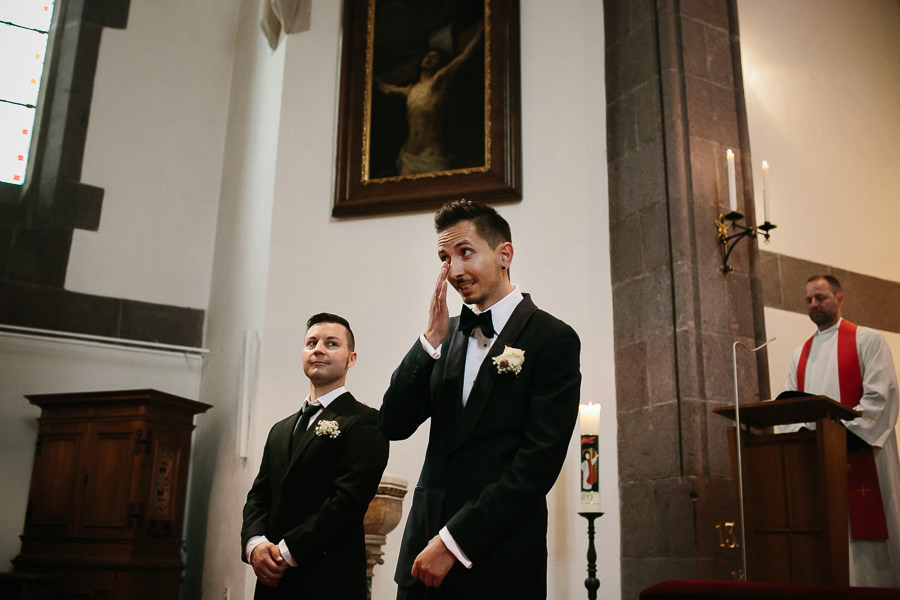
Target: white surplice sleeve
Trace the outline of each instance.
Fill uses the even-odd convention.
[[[856,410],[862,413],[861,417],[845,423],[847,429],[871,445],[880,448],[896,426],[900,404],[900,395],[891,351],[884,337],[877,332],[867,328],[860,327],[857,332],[857,347],[861,365],[863,384],[863,395]]]

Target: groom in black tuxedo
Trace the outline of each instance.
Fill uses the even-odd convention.
[[[266,442],[259,472],[248,494],[244,509],[241,537],[243,560],[251,565],[257,577],[255,599],[310,599],[365,600],[367,596],[365,548],[363,521],[368,506],[375,493],[387,461],[389,443],[379,429],[377,411],[358,402],[344,387],[347,372],[356,361],[354,338],[348,322],[337,315],[321,313],[309,318],[302,355],[303,370],[310,382],[310,395],[304,400],[301,410],[273,426]]]
[[[431,419],[428,448],[402,542],[395,579],[398,584],[398,599],[445,598],[470,600],[503,598],[546,599],[547,519],[546,496],[560,472],[577,417],[581,377],[579,367],[580,341],[572,328],[536,307],[530,298],[510,282],[509,269],[514,255],[509,225],[493,208],[466,200],[447,203],[435,216],[441,269],[431,301],[428,326],[394,372],[381,409],[381,427],[389,439],[407,439],[426,419]],[[446,295],[448,281],[465,302],[461,316],[449,318]]]

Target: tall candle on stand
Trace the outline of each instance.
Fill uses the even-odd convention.
[[[734,160],[734,154],[732,150],[728,149],[726,154],[727,160],[727,167],[729,191],[729,208],[730,212],[736,212],[737,209],[736,196],[735,167]]]
[[[599,443],[600,417],[601,405],[590,403],[579,405],[580,419],[581,445],[580,458],[580,512],[602,512],[600,501],[599,474]]]
[[[770,223],[769,200],[769,188],[767,180],[769,166],[766,160],[762,160],[762,180],[764,204],[764,223]]]

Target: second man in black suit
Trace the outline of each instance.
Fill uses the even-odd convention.
[[[303,369],[310,382],[310,392],[300,411],[275,424],[269,433],[259,472],[251,488],[243,511],[242,558],[251,565],[257,577],[255,599],[297,599],[365,600],[367,593],[363,518],[377,488],[388,458],[388,442],[379,429],[377,411],[358,402],[344,387],[347,371],[356,361],[353,335],[348,322],[336,315],[321,312],[308,320],[302,356]]]
[[[560,473],[577,416],[580,392],[580,339],[571,327],[536,307],[530,298],[510,282],[509,270],[514,255],[509,225],[493,208],[465,200],[448,203],[435,216],[441,268],[431,302],[427,328],[395,370],[381,409],[381,426],[389,439],[407,439],[426,419],[431,419],[428,448],[403,537],[396,574],[399,599],[444,598],[472,600],[501,598],[546,599],[547,515],[546,496]],[[465,302],[461,316],[450,318],[446,298],[448,281]]]

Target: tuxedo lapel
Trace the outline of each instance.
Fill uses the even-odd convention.
[[[449,346],[447,349],[447,357],[443,377],[443,381],[457,380],[461,381],[463,376],[466,352],[467,350],[467,338],[458,328],[459,319],[456,317],[450,321],[450,328],[452,334],[449,338]],[[461,393],[461,384],[460,386],[460,395]]]
[[[530,318],[537,309],[531,299],[529,294],[523,294],[523,300],[518,304],[501,332],[495,341],[480,367],[462,414],[460,425],[453,439],[452,447],[457,447],[468,437],[478,420],[484,407],[490,396],[491,391],[498,375],[493,358],[503,353],[505,346],[515,343]]]
[[[283,451],[289,462],[292,452],[292,438],[294,429],[303,411],[299,411],[285,421],[282,429],[279,433],[279,438],[278,445]]]
[[[291,439],[294,428],[300,415],[299,411],[276,424],[272,431],[270,440],[272,451],[270,457],[272,462],[271,469],[272,473],[285,472],[291,461],[292,454],[291,449]]]
[[[450,329],[452,333],[448,338],[448,345],[445,364],[441,379],[442,393],[438,398],[438,404],[436,408],[441,414],[440,422],[444,424],[443,433],[448,439],[452,439],[462,408],[462,395],[465,359],[467,351],[468,341],[466,336],[458,330],[458,316],[450,321]]]
[[[334,400],[312,420],[306,431],[302,433],[295,446],[291,451],[290,463],[285,472],[285,478],[294,467],[309,445],[315,437],[315,429],[318,422],[323,420],[327,421],[336,419],[354,401],[352,396],[348,391]],[[288,443],[290,445],[290,437]]]

